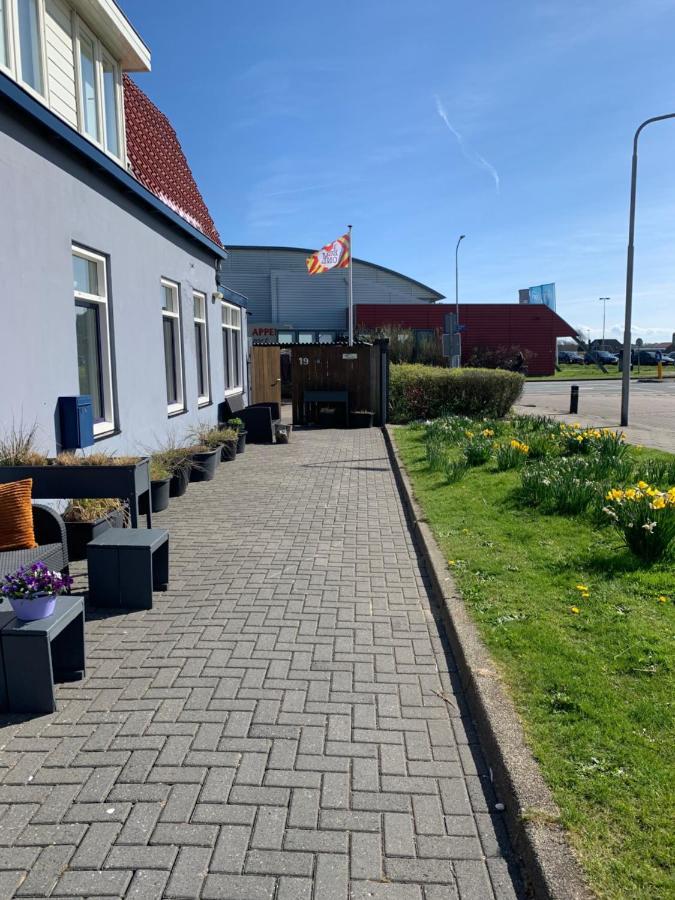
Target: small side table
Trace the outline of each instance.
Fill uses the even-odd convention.
[[[13,713],[50,713],[55,711],[54,682],[80,680],[85,674],[84,605],[82,597],[65,596],[57,598],[54,615],[37,621],[25,622],[13,616],[7,622],[6,613],[2,613],[0,639],[8,710]]]
[[[89,588],[89,600],[93,606],[112,608],[151,609],[153,590],[167,590],[169,578],[169,533],[163,529],[109,529],[87,545]]]

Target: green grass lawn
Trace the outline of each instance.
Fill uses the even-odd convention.
[[[560,364],[560,370],[549,376],[534,376],[528,377],[527,381],[566,380],[621,379],[622,374],[616,365],[606,366],[607,374],[603,373],[601,369],[594,365],[570,364]],[[632,378],[657,378],[657,367],[641,365],[639,374],[637,365],[635,365],[631,374]],[[675,366],[663,366],[663,378],[675,378]]]
[[[541,514],[533,509],[521,509],[516,501],[517,471],[495,472],[493,463],[470,471],[459,483],[447,484],[442,474],[428,470],[422,428],[395,428],[395,439],[412,481],[414,491],[485,642],[495,658],[522,717],[529,742],[562,811],[562,819],[592,886],[600,897],[615,900],[657,900],[675,897],[674,877],[675,739],[672,708],[675,697],[675,567],[672,562],[646,566],[625,551],[621,538],[612,528],[597,528],[586,519]],[[589,599],[579,600],[578,583],[589,587]]]

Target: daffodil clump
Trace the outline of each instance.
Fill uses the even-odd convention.
[[[481,432],[476,433],[468,429],[465,433],[465,442],[463,448],[463,454],[467,464],[470,466],[479,466],[484,464],[491,458],[492,452],[492,442],[489,436]],[[484,431],[490,431],[490,429],[484,429]]]
[[[618,530],[622,533],[628,547],[635,555],[647,561],[663,560],[675,547],[675,486],[667,490],[662,490],[644,481],[639,481],[635,486],[622,489],[613,488],[605,495],[606,505],[603,510]]]
[[[615,470],[605,471],[606,465],[600,458],[577,456],[546,460],[541,460],[529,465],[522,471],[520,498],[523,505],[540,507],[542,512],[572,515],[578,515],[592,510],[596,516],[601,512],[607,476]]]
[[[560,427],[560,434],[565,452],[569,454],[581,453],[586,454],[598,454],[616,459],[621,458],[627,451],[627,446],[622,432],[618,432],[608,428],[584,428],[577,423],[570,425],[563,423]]]
[[[503,471],[510,469],[518,468],[524,464],[528,458],[530,450],[528,445],[514,438],[508,442],[497,444],[495,457],[498,470]]]

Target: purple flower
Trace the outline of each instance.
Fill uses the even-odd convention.
[[[6,576],[0,586],[0,592],[4,597],[30,599],[39,594],[65,594],[74,582],[71,577],[49,569],[44,562],[38,561],[29,566],[23,566],[14,574]]]

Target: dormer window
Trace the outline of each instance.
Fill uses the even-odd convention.
[[[40,94],[44,94],[43,81],[42,38],[43,29],[41,24],[42,12],[40,0],[17,0],[17,24],[19,76],[24,83]]]
[[[8,33],[9,32],[8,23],[8,13],[6,0],[0,0],[0,69],[9,69]]]
[[[120,159],[122,143],[120,129],[121,84],[119,67],[100,41],[78,19],[76,33],[75,51],[78,88],[78,117],[80,130],[115,158]]]
[[[45,93],[45,66],[43,37],[44,29],[44,0],[0,0],[0,68],[15,73],[17,80],[27,89],[43,97]]]

